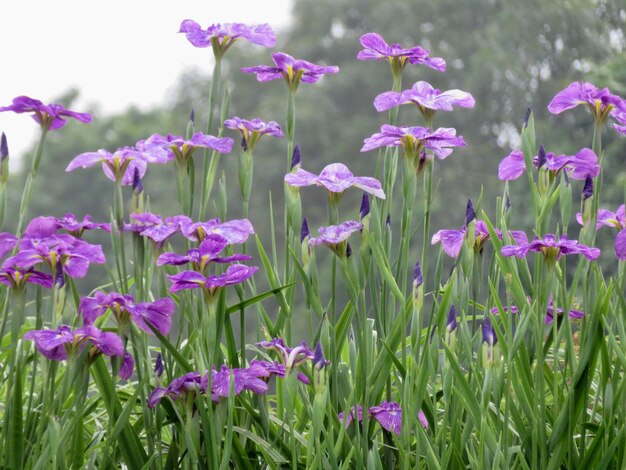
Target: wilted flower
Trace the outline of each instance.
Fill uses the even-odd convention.
[[[374,99],[374,105],[377,111],[385,111],[397,106],[405,104],[415,104],[425,118],[425,119],[430,120],[436,111],[452,111],[454,106],[458,106],[466,108],[474,108],[475,101],[471,94],[457,89],[450,90],[443,92],[434,88],[428,83],[424,81],[417,81],[411,89],[405,90],[400,93],[391,91],[380,94]]]
[[[252,43],[266,47],[274,47],[276,43],[276,36],[269,24],[263,24],[254,26],[250,26],[240,23],[219,23],[209,26],[205,31],[199,24],[192,20],[186,19],[181,24],[179,32],[184,33],[191,44],[196,47],[203,48],[212,46],[216,57],[220,58],[237,39],[244,39]]]
[[[213,296],[220,288],[228,286],[242,283],[253,275],[258,269],[258,267],[251,267],[239,264],[233,264],[227,268],[223,274],[217,275],[211,275],[207,277],[196,271],[184,271],[175,275],[169,275],[167,276],[173,283],[169,290],[173,293],[182,290],[188,289],[203,288],[209,296]]]
[[[279,79],[284,79],[290,89],[295,91],[301,81],[305,83],[316,83],[324,74],[335,74],[339,72],[339,67],[335,66],[320,66],[304,60],[298,60],[285,53],[279,52],[271,55],[276,66],[267,66],[263,65],[243,68],[240,71],[248,73],[257,73],[257,81],[264,82]]]
[[[171,327],[171,317],[175,310],[175,303],[169,298],[164,298],[151,302],[135,303],[134,296],[115,293],[107,294],[99,290],[94,297],[83,297],[79,304],[79,313],[83,318],[86,324],[91,324],[99,317],[105,313],[107,309],[111,310],[118,322],[123,325],[130,318],[142,330],[148,333],[152,333],[151,325],[163,335],[168,334]]]
[[[503,256],[515,256],[519,258],[525,258],[530,251],[541,252],[546,260],[556,262],[561,256],[569,254],[580,254],[591,260],[595,260],[600,254],[599,248],[594,248],[581,244],[576,240],[568,240],[567,236],[563,235],[557,240],[555,235],[547,234],[541,239],[537,236],[531,243],[520,243],[516,245],[506,245],[502,247],[501,252]]]
[[[553,178],[559,171],[564,170],[570,178],[578,180],[585,180],[588,176],[595,177],[599,174],[598,158],[592,150],[587,148],[583,148],[573,156],[561,155],[557,156],[552,152],[545,153],[545,165]],[[505,181],[516,180],[526,171],[523,153],[517,150],[512,152],[500,162],[498,172],[499,179]],[[535,168],[539,168],[544,165],[539,165],[539,156],[535,156],[533,160]]]
[[[407,62],[413,64],[423,64],[431,68],[442,72],[446,70],[446,65],[443,59],[429,57],[429,51],[419,46],[415,46],[411,48],[403,48],[398,44],[389,45],[380,34],[374,33],[366,33],[360,37],[360,43],[365,48],[358,53],[357,59],[362,60],[377,60],[386,59],[390,64],[394,73],[399,72],[404,68]]]
[[[380,183],[376,178],[370,177],[355,177],[346,166],[340,163],[333,163],[325,167],[321,172],[319,176],[299,168],[295,173],[289,173],[285,175],[284,181],[291,186],[302,187],[312,185],[322,186],[331,193],[336,193],[340,195],[347,189],[353,186],[358,188],[381,199],[385,199],[385,194]]]
[[[12,111],[16,113],[33,113],[32,118],[40,124],[43,129],[48,130],[55,130],[65,126],[67,118],[72,118],[84,123],[89,123],[92,119],[92,115],[85,113],[81,113],[69,110],[58,104],[52,104],[44,105],[41,101],[24,96],[18,96],[12,100],[12,104],[4,107],[0,107],[0,112],[7,111]]]

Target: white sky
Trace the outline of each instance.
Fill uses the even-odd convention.
[[[0,106],[9,105],[15,96],[26,95],[48,103],[72,87],[78,87],[81,97],[72,110],[83,111],[87,104],[98,103],[104,113],[122,111],[131,104],[146,107],[160,103],[182,73],[194,67],[208,71],[212,69],[210,49],[194,48],[178,30],[182,19],[194,19],[204,28],[219,22],[240,22],[248,24],[270,23],[276,31],[288,23],[290,11],[290,0],[134,0],[110,0],[106,2],[82,0],[31,0],[6,2],[0,15]],[[0,115],[0,132],[6,132],[11,159],[18,159],[38,133],[38,126],[29,116],[3,111]],[[234,47],[259,47],[243,42]]]

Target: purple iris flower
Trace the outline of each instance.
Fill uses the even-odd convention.
[[[13,234],[6,232],[2,232],[4,233],[0,233],[0,258],[4,257],[7,253],[14,249],[18,242],[18,238]]]
[[[69,326],[63,325],[55,330],[33,330],[28,332],[24,335],[24,339],[29,340],[33,340],[39,352],[47,358],[53,360],[65,360],[68,356],[68,352],[72,353],[79,352],[84,346],[85,342],[90,342],[93,346],[91,353],[92,356],[101,353],[110,356],[124,356],[125,352],[123,342],[116,334],[109,332],[104,332],[93,326],[88,326],[72,331]]]
[[[88,123],[92,121],[92,115],[85,113],[81,113],[69,110],[58,104],[52,104],[44,105],[41,101],[24,96],[18,96],[12,100],[12,104],[4,107],[0,107],[0,112],[7,111],[12,111],[16,113],[33,113],[32,117],[37,122],[46,130],[55,130],[65,126],[67,118],[72,118],[84,123]]]
[[[457,89],[450,90],[443,92],[434,88],[428,83],[424,81],[418,81],[413,85],[411,89],[405,90],[400,93],[391,91],[383,93],[377,96],[374,101],[375,108],[380,112],[405,104],[415,104],[425,117],[429,117],[436,111],[452,111],[454,106],[458,106],[466,108],[474,108],[475,101],[471,94]]]
[[[388,402],[384,401],[380,405],[369,408],[369,414],[380,423],[380,424],[385,430],[393,432],[397,435],[401,434],[402,422],[402,410],[400,406],[397,402]]]
[[[554,306],[552,297],[550,297],[549,303],[546,312],[545,324],[549,325],[553,322],[554,314]],[[570,319],[578,320],[583,318],[585,315],[583,311],[571,309],[568,314]],[[519,310],[517,306],[514,305],[509,307],[503,307],[503,312],[509,312],[513,314],[518,314]],[[564,308],[556,308],[556,314],[560,316],[564,313]],[[490,310],[492,314],[496,315],[500,313],[499,309],[495,307]],[[529,297],[529,303],[532,301]]]
[[[27,283],[37,284],[49,289],[53,288],[53,278],[51,275],[35,270],[32,268],[25,269],[14,266],[9,266],[5,263],[0,270],[0,282],[15,290],[23,289]]]
[[[220,257],[219,254],[230,244],[227,240],[219,235],[213,233],[208,235],[200,244],[197,248],[190,249],[186,255],[180,255],[171,252],[167,252],[160,255],[157,261],[158,267],[165,264],[178,265],[192,263],[195,271],[203,272],[211,262],[222,263],[228,263],[238,261],[250,260],[253,257],[242,254],[235,254],[230,256]]]
[[[363,407],[360,405],[352,406],[349,413],[345,417],[344,421],[344,413],[342,412],[339,413],[338,416],[339,421],[343,423],[347,429],[351,422],[355,419],[360,422],[363,420]]]
[[[617,109],[610,113],[616,119],[617,123],[614,123],[614,127],[621,135],[626,135],[626,100],[622,100],[621,105],[623,109]]]
[[[212,381],[212,400],[216,402],[222,397],[228,397],[231,380],[231,373],[234,380],[234,396],[239,395],[242,391],[247,390],[257,394],[264,394],[268,388],[267,382],[260,377],[266,377],[267,370],[262,367],[255,366],[250,368],[240,369],[230,369],[223,364],[219,372],[213,370]]]
[[[548,105],[548,110],[553,114],[559,114],[565,111],[573,108],[581,104],[586,105],[596,120],[605,121],[610,112],[623,100],[619,96],[611,94],[608,88],[599,89],[593,84],[586,82],[574,82],[558,93]]]
[[[249,151],[253,151],[258,142],[263,135],[267,135],[279,138],[283,138],[284,134],[279,124],[274,121],[265,122],[258,118],[250,120],[242,119],[236,116],[233,117],[224,121],[224,126],[230,129],[237,130],[242,134],[243,141],[246,147]]]
[[[125,324],[129,316],[141,330],[152,334],[151,325],[164,335],[169,333],[171,326],[171,317],[175,310],[175,303],[169,298],[164,298],[151,302],[135,303],[133,296],[116,293],[107,294],[98,290],[93,297],[83,297],[79,304],[79,314],[83,317],[85,324],[90,325],[110,308],[119,324]]]
[[[439,128],[432,132],[430,129],[418,126],[412,127],[400,127],[389,125],[382,125],[380,133],[373,134],[370,138],[365,139],[361,152],[364,152],[387,146],[402,146],[409,157],[414,158],[425,149],[431,150],[439,159],[443,159],[452,153],[452,148],[466,145],[462,136],[457,137],[455,128]]]
[[[619,231],[615,239],[614,248],[615,255],[618,259],[623,261],[626,260],[626,214],[625,205],[621,204],[615,212],[604,209],[599,209],[597,217],[596,229],[606,226],[617,228]],[[579,223],[583,225],[582,213],[577,213],[576,218]]]
[[[598,159],[595,153],[591,149],[583,148],[573,156],[561,155],[557,156],[552,152],[545,153],[545,167],[554,177],[559,171],[564,170],[570,178],[578,180],[584,180],[588,177],[596,177],[599,173]],[[514,180],[520,177],[526,171],[523,153],[518,150],[512,152],[499,163],[498,176],[500,180],[507,181]],[[539,156],[534,156],[533,161],[535,168],[539,168]]]
[[[197,23],[192,20],[186,19],[181,24],[179,32],[184,33],[191,44],[196,47],[203,48],[212,46],[217,57],[221,57],[234,42],[239,39],[244,39],[254,44],[270,48],[275,46],[276,42],[276,36],[269,24],[263,24],[254,26],[250,26],[240,23],[233,23],[213,24],[205,30]]]
[[[256,343],[256,345],[274,351],[280,355],[284,366],[287,373],[297,366],[309,360],[313,360],[315,357],[315,353],[303,342],[298,346],[293,348],[287,347],[283,338],[275,338],[270,341],[264,341]]]
[[[218,217],[205,222],[200,222],[184,224],[182,228],[182,232],[185,237],[191,240],[198,241],[202,241],[210,234],[216,234],[226,239],[229,244],[236,244],[245,243],[250,235],[255,233],[252,225],[248,219],[236,219],[222,223]]]
[[[323,75],[330,74],[335,74],[339,72],[339,67],[335,66],[320,66],[304,60],[296,59],[285,53],[280,52],[271,54],[276,66],[267,66],[263,65],[243,68],[240,71],[248,73],[256,73],[258,82],[264,82],[279,79],[284,79],[290,89],[295,91],[301,81],[305,83],[316,83]]]
[[[318,228],[319,237],[312,237],[309,241],[309,245],[318,246],[323,244],[327,246],[336,253],[340,257],[345,254],[345,243],[349,236],[354,233],[363,229],[364,224],[352,220],[336,225]]]
[[[194,393],[205,394],[208,387],[208,374],[202,375],[197,372],[191,372],[173,380],[167,388],[155,388],[148,398],[148,407],[153,408],[166,396],[167,396],[173,399],[186,397],[190,393]]]
[[[154,134],[147,139],[143,141],[138,142],[137,147],[146,152],[152,152],[157,151],[157,156],[159,150],[164,151],[168,161],[175,159],[180,162],[185,161],[192,156],[193,152],[198,148],[209,148],[220,153],[227,153],[231,152],[234,141],[228,137],[222,138],[204,134],[200,132],[196,132],[190,139],[186,139],[180,136],[169,134],[166,137],[159,134]]]
[[[440,230],[434,234],[431,240],[431,244],[441,243],[444,251],[447,255],[456,259],[459,255],[466,235],[467,227],[463,226],[460,230]],[[485,222],[481,220],[477,220],[475,226],[475,235],[474,250],[478,253],[483,249],[484,245],[489,239],[490,235]],[[526,234],[520,231],[511,231],[510,234],[517,243],[523,243],[527,242]],[[495,229],[498,238],[502,241],[502,233],[497,229]]]
[[[182,233],[184,228],[190,225],[192,221],[188,216],[180,215],[169,217],[164,220],[159,216],[152,213],[147,212],[143,213],[136,213],[130,214],[130,218],[136,222],[129,224],[124,224],[124,230],[137,233],[142,236],[149,238],[155,242],[159,248],[163,246],[164,242],[170,237],[177,233]]]
[[[83,153],[77,156],[71,161],[66,169],[66,173],[72,171],[78,168],[86,168],[101,163],[104,173],[110,180],[115,181],[121,178],[122,185],[132,185],[136,168],[141,179],[146,173],[148,163],[166,163],[169,159],[165,152],[158,152],[142,151],[128,147],[117,149],[113,154],[102,148],[96,152],[89,152]]]
[[[319,176],[299,168],[295,173],[289,173],[285,175],[284,180],[291,186],[300,187],[313,185],[322,186],[331,193],[337,193],[341,195],[348,188],[354,186],[372,195],[381,199],[385,199],[385,194],[379,181],[372,177],[355,177],[346,166],[340,163],[333,163],[325,167],[321,172]]]
[[[590,260],[594,260],[600,256],[600,249],[589,247],[580,243],[576,240],[568,240],[567,236],[563,235],[557,240],[555,235],[547,234],[541,239],[537,236],[531,243],[522,243],[515,245],[506,245],[502,247],[501,252],[503,256],[515,256],[519,258],[523,258],[527,256],[530,251],[541,252],[547,260],[556,262],[561,256],[571,254],[581,254]]]
[[[3,270],[10,267],[18,267],[22,269],[27,269],[43,262],[49,266],[54,276],[60,264],[64,273],[73,278],[83,278],[87,273],[90,263],[102,264],[106,262],[101,246],[87,243],[70,235],[51,236],[40,240],[26,237],[21,240],[20,249],[17,254],[5,260],[2,266]]]
[[[220,288],[228,286],[242,283],[253,275],[258,269],[258,267],[251,267],[240,264],[234,264],[229,266],[223,274],[217,275],[211,275],[207,277],[196,271],[184,271],[175,275],[168,275],[168,277],[173,283],[169,290],[173,293],[185,289],[204,288],[207,293],[212,297]]]
[[[365,48],[358,53],[357,59],[364,61],[367,60],[373,60],[380,61],[382,58],[388,60],[393,66],[395,61],[399,70],[403,69],[407,62],[414,64],[422,64],[439,71],[444,72],[446,69],[446,62],[441,58],[429,57],[429,51],[419,46],[408,48],[403,48],[398,44],[389,45],[379,33],[365,33],[360,39],[360,43]]]
[[[82,221],[78,220],[75,215],[71,213],[67,213],[63,217],[55,219],[60,228],[65,230],[72,235],[76,237],[81,237],[84,231],[87,230],[99,229],[107,232],[111,231],[109,223],[95,223],[91,221],[91,216],[86,214]]]
[[[494,346],[497,342],[497,337],[489,316],[485,316],[482,325],[482,337],[484,342],[490,347]]]

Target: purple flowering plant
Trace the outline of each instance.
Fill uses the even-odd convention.
[[[224,74],[254,73],[259,82],[284,79],[289,89],[285,120],[242,119],[229,111],[247,109],[242,96],[264,102],[262,85],[248,83],[249,91],[230,86],[221,69],[223,56],[235,42],[274,47],[277,36],[268,24],[217,23],[205,28],[188,18],[179,27],[193,47],[212,48],[215,60],[202,133],[197,131],[194,111],[185,129],[150,130],[149,137],[114,151],[87,151],[69,159],[67,171],[101,164],[106,176],[115,182],[110,223],[58,209],[63,216],[28,216],[45,134],[73,119],[88,123],[92,116],[21,96],[0,110],[31,114],[43,131],[20,198],[5,198],[5,187],[15,183],[8,173],[8,145],[4,133],[0,143],[0,208],[19,199],[15,231],[0,232],[0,353],[2,357],[0,459],[6,467],[242,468],[489,467],[492,463],[522,468],[625,467],[624,420],[616,411],[626,388],[621,340],[625,315],[626,218],[622,202],[612,200],[619,191],[602,191],[603,176],[610,181],[603,155],[615,152],[615,146],[601,147],[600,129],[611,116],[618,133],[626,134],[626,105],[621,97],[587,82],[572,82],[546,106],[555,115],[583,104],[595,118],[591,149],[576,133],[553,142],[552,153],[537,145],[534,116],[528,112],[521,130],[520,143],[484,180],[505,187],[494,212],[468,202],[464,226],[457,230],[432,230],[454,207],[442,207],[438,194],[459,187],[473,156],[455,173],[434,173],[436,163],[467,143],[454,127],[432,127],[435,113],[475,107],[474,96],[458,88],[442,91],[421,78],[421,74],[446,70],[446,62],[419,45],[390,44],[375,31],[361,35],[358,61],[388,61],[394,74],[391,90],[369,98],[377,111],[390,111],[380,131],[365,139],[360,152],[378,150],[378,161],[364,160],[372,176],[355,176],[345,162],[332,162],[316,174],[302,168],[301,154],[324,160],[313,143],[333,137],[306,124],[296,137],[295,94],[301,82],[314,85],[325,75],[340,73],[337,66],[319,65],[275,51],[272,65],[248,66],[249,55],[230,56]],[[283,176],[283,191],[263,187],[263,178],[253,177],[252,154],[265,134],[270,148],[286,147],[287,168],[278,168],[273,155],[259,155],[263,172]],[[343,44],[358,48],[357,36],[342,35],[339,15],[322,43],[323,63],[333,63]],[[152,163],[175,166],[177,183],[156,185],[144,178]],[[332,116],[332,106],[343,105],[337,94],[330,101],[308,100],[314,112],[301,115]],[[602,226],[617,229],[613,257],[607,250],[599,260],[605,240],[595,234]],[[572,230],[572,203],[581,201],[579,242],[561,234]],[[329,193],[325,203],[311,203],[302,187],[319,185]],[[242,140],[237,169],[228,159],[235,140],[222,134],[232,129]],[[397,107],[412,103],[420,112],[400,127]],[[529,194],[512,193],[524,183],[509,184],[528,171]],[[315,256],[314,247],[326,244],[337,256]],[[533,225],[534,240],[509,227]],[[347,73],[343,86],[359,86],[361,78]],[[106,266],[108,280],[98,279],[92,265]],[[402,90],[403,74],[412,74],[412,88]],[[349,137],[350,122],[332,123]],[[444,40],[436,42],[437,50],[454,51]],[[317,236],[310,235],[309,223],[322,225]],[[348,190],[352,186],[363,191],[360,200]],[[618,210],[598,209],[600,199]],[[532,204],[531,218],[520,213]],[[581,197],[571,197],[584,183]],[[452,57],[455,69],[465,65]]]

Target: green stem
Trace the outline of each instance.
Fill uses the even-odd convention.
[[[30,173],[28,174],[22,195],[19,211],[19,216],[16,235],[19,239],[23,228],[26,214],[30,201],[32,193],[32,186],[36,177],[43,153],[44,145],[48,130],[48,127],[42,127],[40,137],[35,150],[32,161]]]

